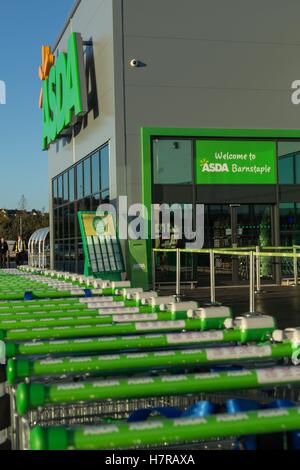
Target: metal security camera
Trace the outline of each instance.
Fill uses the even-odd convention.
[[[133,67],[138,67],[139,65],[139,60],[137,59],[133,59],[130,61],[130,65]]]

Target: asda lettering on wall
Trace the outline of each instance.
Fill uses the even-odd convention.
[[[198,184],[276,184],[277,180],[276,161],[276,143],[268,141],[244,141],[210,140],[197,141],[196,148],[196,179]]]
[[[68,53],[60,52],[56,60],[53,58],[50,68],[48,63],[42,65],[40,75],[43,83],[40,101],[40,106],[42,107],[43,123],[43,131],[42,148],[45,149],[60,136],[64,134],[77,122],[79,117],[87,113],[88,109],[87,98],[87,89],[84,66],[83,44],[80,33],[72,33],[69,38],[68,43]],[[47,61],[47,57],[44,52],[43,62]],[[45,72],[43,77],[43,67]]]

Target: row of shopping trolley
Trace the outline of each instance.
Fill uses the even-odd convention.
[[[275,318],[265,315],[251,314],[234,317],[230,308],[222,305],[205,305],[192,301],[180,301],[174,297],[131,287],[128,281],[112,282],[52,271],[37,271],[25,267],[21,270],[5,272],[0,278],[6,286],[13,279],[34,293],[38,284],[56,293],[58,297],[18,297],[0,301],[0,340],[3,363],[0,378],[0,444],[3,448],[43,450],[116,449],[253,449],[269,447],[300,448],[300,408],[299,403],[300,381],[300,329],[277,330]]]

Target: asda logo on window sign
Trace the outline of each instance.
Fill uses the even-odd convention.
[[[39,105],[42,110],[43,122],[43,130],[42,147],[44,150],[59,137],[69,132],[71,127],[77,122],[80,117],[87,113],[88,109],[87,100],[87,89],[84,66],[83,45],[80,33],[72,33],[69,38],[68,43],[68,53],[60,52],[56,60],[49,46],[44,46],[42,50],[42,64],[39,70],[39,75],[43,83],[40,96],[40,101]]]
[[[202,140],[197,142],[196,149],[196,179],[198,184],[276,184],[276,146],[275,142],[252,141],[208,141]]]
[[[199,163],[202,167],[202,172],[229,172],[229,169],[227,164],[211,163],[208,162],[208,160],[203,160]]]

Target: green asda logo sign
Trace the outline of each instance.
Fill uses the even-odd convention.
[[[61,52],[56,60],[54,65],[51,66],[50,70],[45,76],[42,89],[42,100],[41,104],[43,119],[43,131],[42,148],[47,149],[52,142],[62,135],[68,132],[73,125],[77,122],[79,117],[87,113],[88,109],[87,100],[87,88],[85,74],[82,39],[80,33],[72,33],[69,38],[68,43],[68,53]]]
[[[196,149],[196,180],[198,184],[276,184],[277,179],[276,162],[276,146],[275,142],[259,141],[231,141],[223,140],[217,141],[216,140],[208,141],[202,140],[197,142]]]

